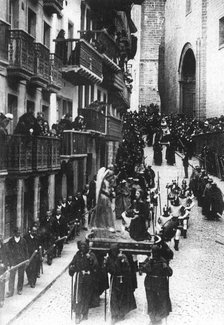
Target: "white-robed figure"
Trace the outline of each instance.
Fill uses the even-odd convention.
[[[110,182],[114,176],[114,172],[104,167],[101,168],[100,168],[97,174],[96,187],[96,208],[95,212],[92,216],[91,223],[91,227],[94,228],[105,228],[111,231],[111,232],[115,232],[115,223],[114,216],[112,208],[112,203],[113,193],[112,189],[110,185]]]

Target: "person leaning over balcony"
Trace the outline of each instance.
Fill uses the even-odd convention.
[[[29,259],[28,249],[27,244],[25,239],[21,237],[21,233],[19,228],[18,227],[14,229],[14,234],[9,240],[7,246],[7,251],[9,263],[10,267],[14,266]],[[24,264],[18,268],[18,273],[17,292],[20,296],[22,293],[23,286],[24,282],[24,276],[25,266]],[[9,286],[9,291],[7,295],[7,297],[13,296],[14,292],[16,270],[12,270],[14,271],[10,271]]]
[[[3,113],[0,113],[0,141],[4,139],[1,138],[4,138],[7,134],[8,136],[8,132],[7,127],[9,123],[13,118],[13,115],[9,113],[8,112],[5,116]]]
[[[84,117],[82,115],[78,115],[75,119],[73,123],[73,127],[75,130],[82,131],[86,129],[86,124],[84,120]]]

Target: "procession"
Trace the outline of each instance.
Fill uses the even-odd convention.
[[[133,325],[137,324],[164,325],[224,325],[223,285],[224,211],[224,82],[222,72],[224,68],[224,0],[182,0],[183,4],[172,0],[0,0],[0,261],[0,325],[32,325],[113,324]]]
[[[170,297],[169,279],[175,272],[175,268],[171,267],[173,261],[190,235],[192,224],[192,210],[196,204],[201,210],[201,214],[207,221],[218,222],[222,221],[223,205],[223,195],[221,190],[203,167],[201,160],[194,158],[186,161],[186,148],[177,151],[178,147],[174,148],[174,164],[171,168],[168,153],[169,143],[164,144],[172,130],[167,127],[164,133],[164,118],[161,118],[160,132],[161,160],[158,164],[155,154],[155,145],[148,146],[147,135],[141,133],[137,128],[131,129],[129,124],[136,123],[142,114],[127,114],[125,120],[127,124],[122,146],[126,142],[126,160],[124,151],[119,151],[116,158],[117,164],[101,167],[90,183],[85,185],[83,191],[67,198],[63,198],[57,203],[53,216],[49,211],[39,224],[35,223],[29,228],[25,236],[21,238],[20,229],[16,228],[13,236],[6,245],[2,242],[1,251],[3,270],[1,277],[1,306],[4,310],[4,299],[12,297],[14,293],[16,269],[18,273],[17,293],[22,294],[26,274],[29,287],[34,288],[44,275],[43,266],[54,268],[55,260],[63,256],[63,249],[68,245],[78,249],[68,267],[68,271],[71,278],[71,317],[78,324],[89,319],[89,311],[104,305],[101,316],[104,321],[113,324],[124,320],[129,313],[137,308],[135,296],[138,286],[139,276],[146,275],[144,283],[145,298],[150,324],[165,324],[172,310],[172,302],[176,297]],[[168,179],[161,170],[161,166],[176,176]],[[5,295],[5,288],[8,280],[8,291]],[[157,128],[153,139],[158,138]],[[136,137],[133,148],[133,133]]]

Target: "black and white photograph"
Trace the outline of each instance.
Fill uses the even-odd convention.
[[[224,4],[224,0],[0,0],[0,274],[0,325],[224,325]]]

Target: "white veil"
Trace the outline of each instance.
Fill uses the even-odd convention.
[[[98,172],[97,174],[96,185],[96,203],[97,205],[100,193],[102,186],[103,181],[105,177],[108,172],[108,171],[105,167],[101,167]]]

